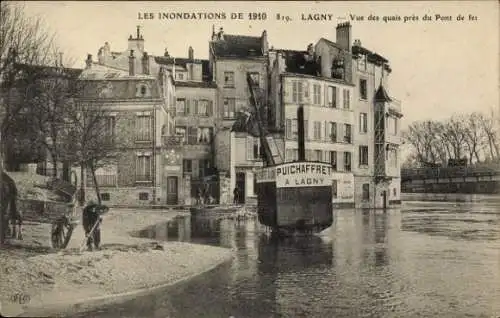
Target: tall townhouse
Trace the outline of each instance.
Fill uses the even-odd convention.
[[[235,120],[242,114],[251,110],[250,99],[250,92],[247,81],[247,75],[251,76],[255,85],[254,89],[259,99],[263,99],[267,96],[268,84],[268,48],[267,33],[265,29],[260,36],[226,35],[221,27],[218,33],[213,30],[209,48],[209,67],[217,86],[217,114],[219,122],[215,130],[215,159],[222,183],[227,183],[221,195],[221,203],[231,200],[233,188],[239,188],[241,203],[254,201],[257,197],[254,188],[254,173],[256,168],[262,165],[260,145],[258,137],[247,134]]]
[[[152,64],[153,58],[144,51],[144,40],[138,28],[136,37],[129,36],[127,50],[122,52],[111,52],[108,42],[99,50],[98,61],[94,62],[90,54],[87,59],[86,67],[81,76],[81,80],[86,82],[85,89],[89,88],[80,102],[91,103],[107,110],[108,133],[120,141],[120,152],[114,162],[96,171],[97,181],[101,189],[102,199],[110,205],[120,205],[181,204],[189,195],[182,188],[182,158],[180,139],[175,137],[174,117],[175,113],[175,90],[173,78],[166,69]],[[93,180],[87,178],[87,194],[93,194]]]
[[[206,191],[214,198],[219,198],[219,188],[216,181],[217,177],[214,170],[215,165],[213,136],[217,118],[217,105],[216,101],[217,85],[213,81],[210,73],[208,60],[194,59],[194,49],[189,46],[187,58],[177,58],[171,57],[166,50],[164,56],[155,57],[156,64],[164,66],[175,77],[176,95],[175,134],[182,137],[183,176],[185,185],[189,187],[191,198],[197,198],[199,193]]]
[[[400,102],[394,98],[389,96],[387,92],[391,70],[387,59],[361,46],[360,40],[352,41],[351,25],[347,23],[342,23],[336,26],[336,43],[323,38],[316,43],[316,51],[321,64],[322,75],[337,78],[342,78],[355,85],[352,97],[352,109],[354,121],[352,136],[354,145],[352,159],[352,170],[354,174],[354,197],[357,207],[386,207],[390,204],[396,204],[400,202],[400,153],[401,137],[399,121],[402,116]]]
[[[342,77],[332,77],[331,73],[325,74],[322,70],[322,60],[315,50],[314,46],[310,44],[305,51],[285,50],[276,50],[271,53],[271,87],[270,102],[276,127],[284,127],[284,150],[286,163],[298,160],[298,130],[297,111],[300,104],[304,106],[306,160],[317,161],[331,163],[335,171],[332,178],[333,202],[336,206],[350,206],[354,205],[353,190],[353,154],[354,150],[353,137],[355,122],[354,113],[352,107],[353,86],[351,82]]]

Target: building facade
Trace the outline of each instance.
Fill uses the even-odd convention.
[[[189,47],[188,58],[173,58],[166,51],[163,57],[155,57],[155,62],[159,65],[163,65],[175,78],[176,93],[175,116],[175,134],[181,137],[183,146],[181,150],[183,160],[182,167],[185,184],[190,184],[189,189],[192,202],[198,200],[200,195],[218,198],[219,194],[219,188],[216,181],[217,177],[215,169],[214,132],[218,118],[217,97],[217,85],[212,80],[208,65],[208,60],[195,59],[193,48]]]
[[[235,132],[232,128],[236,121],[238,114],[253,111],[250,102],[250,92],[247,80],[247,75],[251,76],[256,86],[254,88],[260,96],[267,96],[268,86],[268,48],[267,33],[265,29],[260,36],[246,36],[225,34],[221,27],[218,33],[213,30],[211,40],[209,44],[209,67],[217,86],[217,98],[219,123],[215,131],[215,163],[222,178],[228,178],[229,189],[222,190],[231,194],[222,196],[221,202],[228,201],[232,194],[233,189],[238,187],[241,194],[241,203],[255,201],[256,196],[253,190],[254,178],[254,169],[262,165],[260,155],[254,156],[253,145],[249,146],[251,142],[258,143],[258,139],[248,135],[242,131]]]
[[[181,204],[190,195],[183,190],[182,160],[181,145],[174,135],[175,131],[174,121],[175,89],[173,78],[166,69],[159,67],[157,74],[151,75],[151,60],[144,51],[143,39],[138,30],[137,38],[129,37],[128,52],[110,53],[108,43],[99,51],[97,63],[93,61],[91,55],[87,56],[86,67],[81,76],[81,80],[87,83],[84,87],[89,88],[80,102],[91,103],[106,110],[110,134],[118,139],[120,151],[113,162],[96,170],[96,180],[100,188],[103,201],[110,205],[124,205]],[[92,178],[87,173],[86,192],[91,198],[94,194]]]

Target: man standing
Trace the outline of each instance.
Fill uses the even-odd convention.
[[[92,249],[92,243],[96,249],[99,249],[100,243],[100,225],[102,221],[101,215],[107,212],[109,208],[103,205],[99,205],[92,200],[90,200],[86,206],[83,211],[83,225],[87,239],[87,247],[90,252]]]

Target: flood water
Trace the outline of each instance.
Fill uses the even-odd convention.
[[[184,241],[232,248],[235,257],[233,261],[181,285],[161,290],[125,303],[83,314],[79,317],[236,317],[451,317],[500,317],[500,198],[475,202],[405,202],[401,208],[387,211],[338,210],[334,212],[334,224],[319,236],[277,240],[269,238],[256,220],[238,221],[186,217],[142,231],[142,236],[172,241]]]

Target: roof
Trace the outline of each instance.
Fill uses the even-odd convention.
[[[263,55],[262,39],[261,36],[254,36],[234,35],[224,34],[222,40],[219,40],[210,42],[210,46],[214,53],[218,57],[237,57],[241,58],[252,57],[262,57]]]
[[[180,87],[190,87],[209,88],[217,88],[217,86],[215,82],[207,81],[200,82],[196,81],[176,81],[175,84],[175,86]]]
[[[87,80],[131,80],[135,79],[140,80],[155,80],[156,78],[151,75],[142,74],[130,75],[126,71],[97,64],[93,64],[91,68],[83,70],[81,73],[80,79]]]
[[[330,46],[332,46],[339,49],[342,49],[342,47],[338,44],[327,39],[322,37],[319,41],[323,41]]]
[[[303,74],[316,76],[320,74],[320,66],[314,59],[308,59],[308,55],[307,51],[285,50],[278,50],[282,55],[285,60],[286,68],[286,72]]]
[[[387,93],[385,89],[382,85],[380,85],[375,95],[375,101],[389,102],[392,101],[392,100]]]
[[[370,50],[363,47],[359,45],[353,45],[352,48],[352,54],[355,55],[360,54],[367,55],[367,58],[368,62],[380,65],[383,64],[388,63],[389,61],[378,53],[370,51]]]
[[[82,73],[83,69],[61,67],[51,66],[38,65],[22,64],[16,64],[16,67],[18,70],[26,72],[28,74],[40,76],[46,76],[48,77],[65,75],[71,78],[76,78]]]
[[[164,56],[155,56],[154,59],[156,63],[164,65],[173,65],[175,60],[175,65],[186,67],[187,63],[194,64],[202,64],[202,60],[197,59],[181,58],[177,58],[169,56],[168,57]]]

